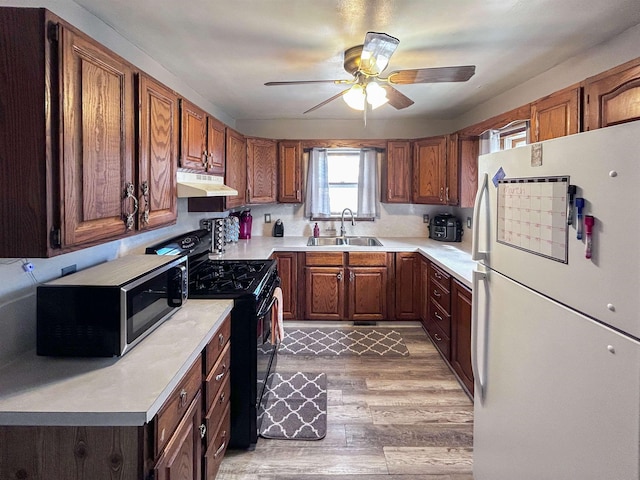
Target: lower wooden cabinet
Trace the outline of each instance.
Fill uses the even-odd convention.
[[[281,280],[281,287],[283,294],[283,305],[281,306],[283,314],[283,319],[288,320],[299,319],[298,297],[301,290],[298,281],[298,252],[276,252],[273,256],[277,262],[278,273]]]
[[[452,315],[451,334],[451,365],[458,376],[469,392],[473,395],[474,389],[474,382],[471,358],[471,314],[472,292],[464,286],[454,279],[452,283],[451,298]]]
[[[420,318],[420,261],[421,255],[417,253],[407,252],[399,252],[395,254],[395,318],[399,320],[416,320]]]

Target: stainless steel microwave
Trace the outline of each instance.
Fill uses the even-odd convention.
[[[37,354],[45,356],[65,356],[106,357],[123,355],[174,313],[186,301],[188,293],[187,257],[140,255],[130,255],[95,266],[41,285],[37,289]]]

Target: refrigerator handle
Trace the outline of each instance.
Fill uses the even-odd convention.
[[[472,273],[472,285],[473,289],[472,302],[471,344],[471,354],[472,368],[474,377],[475,393],[475,398],[479,399],[480,403],[484,402],[486,379],[482,378],[481,374],[486,374],[486,363],[482,362],[483,367],[482,372],[479,368],[478,334],[479,323],[479,298],[480,294],[479,283],[485,281],[487,277],[485,273],[475,270]],[[484,319],[485,332],[483,332],[484,348],[482,349],[483,359],[486,352],[486,343],[487,339],[486,332],[486,319]]]
[[[473,218],[472,241],[472,253],[471,251],[472,260],[479,261],[487,260],[487,252],[479,250],[479,240],[480,224],[479,220],[480,216],[480,207],[485,194],[488,190],[488,173],[483,173],[482,183],[479,187],[476,196],[474,205]]]

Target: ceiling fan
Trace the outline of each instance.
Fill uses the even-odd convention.
[[[386,103],[397,109],[403,109],[410,106],[415,102],[393,87],[393,85],[425,83],[452,82],[463,82],[469,80],[475,73],[475,65],[412,69],[391,71],[386,77],[381,77],[381,73],[385,70],[393,53],[399,44],[399,40],[385,33],[367,32],[364,44],[349,48],[344,53],[344,68],[354,78],[342,80],[311,80],[266,82],[266,86],[326,83],[343,84],[351,85],[349,88],[305,111],[304,114],[311,112],[325,105],[338,98],[343,97],[346,103],[352,108],[365,111],[369,108],[374,109]]]

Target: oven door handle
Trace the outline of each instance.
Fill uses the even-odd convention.
[[[276,296],[272,296],[271,300],[266,308],[263,309],[257,313],[257,317],[259,318],[263,317],[268,314],[271,310],[276,300]]]

